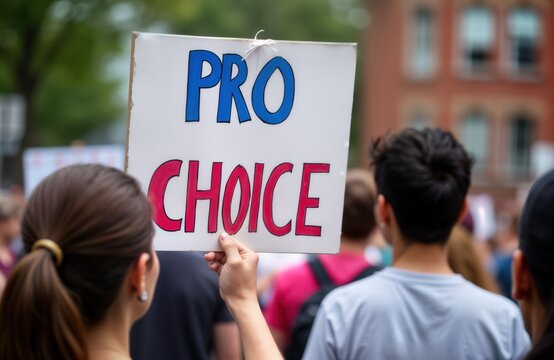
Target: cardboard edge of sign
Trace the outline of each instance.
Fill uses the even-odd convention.
[[[136,40],[139,35],[139,32],[131,32],[131,44],[130,67],[129,81],[128,96],[128,106],[126,138],[124,158],[124,172],[127,173],[128,172],[129,158],[129,146],[130,136],[131,116],[133,105],[132,100],[132,96],[135,65],[135,60],[134,62],[135,54],[135,44]]]

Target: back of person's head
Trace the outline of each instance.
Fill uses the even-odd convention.
[[[6,244],[6,241],[9,241],[18,236],[20,230],[19,223],[19,219],[20,209],[17,203],[8,196],[0,195],[0,239],[3,243],[2,245]]]
[[[343,238],[350,240],[355,240],[366,241],[373,230],[375,229],[376,223],[374,215],[375,195],[375,188],[371,173],[367,170],[363,169],[353,169],[348,172],[346,178],[344,204],[343,209],[342,232]]]
[[[0,221],[3,221],[17,216],[19,212],[19,208],[16,203],[17,202],[13,201],[10,197],[4,195],[0,195]]]
[[[453,271],[461,275],[467,280],[484,289],[493,292],[498,292],[498,290],[489,274],[486,271],[483,265],[482,260],[475,245],[474,240],[470,232],[460,225],[456,225],[453,229],[448,241],[447,250],[448,248],[448,262]]]
[[[545,310],[546,321],[542,335],[538,341],[534,338],[535,346],[527,358],[532,359],[539,359],[552,358],[554,351],[554,226],[552,218],[554,207],[554,171],[551,171],[538,180],[533,186],[530,191],[520,218],[519,235],[520,250],[523,254],[526,266],[531,273],[533,285],[536,289],[539,298]]]
[[[406,129],[396,134],[382,137],[373,142],[370,152],[378,193],[384,196],[393,209],[399,229],[404,237],[411,241],[430,244],[446,242],[453,226],[460,216],[470,184],[472,160],[463,147],[450,133],[439,129],[426,129],[420,130]]]
[[[27,254],[15,268],[8,281],[2,299],[0,311],[0,359],[88,359],[85,330],[103,321],[110,307],[115,301],[130,268],[140,255],[151,252],[153,230],[150,205],[134,179],[118,170],[98,165],[76,165],[59,170],[44,180],[31,195],[22,219],[22,237]],[[60,257],[46,247],[32,247],[41,239],[53,241],[63,251]]]

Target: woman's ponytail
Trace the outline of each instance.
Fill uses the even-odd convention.
[[[136,180],[116,169],[91,164],[69,166],[54,173],[40,183],[30,197],[22,219],[22,239],[27,254],[15,268],[7,282],[0,308],[0,360],[78,360],[87,359],[86,334],[93,328],[99,325],[106,319],[110,308],[117,300],[130,267],[143,253],[152,251],[153,224],[151,218],[151,206]]]
[[[2,297],[0,309],[0,360],[23,360],[27,359],[66,360],[79,360],[88,358],[88,354],[84,334],[84,325],[79,309],[58,275],[55,260],[47,249],[40,248],[33,251],[22,259],[10,276]]]

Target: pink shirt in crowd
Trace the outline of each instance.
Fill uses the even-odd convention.
[[[273,296],[269,301],[264,310],[264,315],[269,326],[278,330],[283,331],[288,339],[291,333],[294,320],[302,304],[320,288],[317,281],[308,265],[305,261],[304,263],[288,268],[279,273],[275,279]],[[358,254],[346,253],[335,255],[320,255],[319,258],[335,284],[342,285],[348,283],[369,265],[363,254]]]

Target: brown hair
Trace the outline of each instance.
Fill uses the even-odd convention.
[[[44,180],[35,190],[29,200],[22,222],[22,235],[25,248],[28,253],[16,267],[10,277],[3,294],[0,310],[0,359],[88,359],[88,354],[84,334],[85,329],[101,322],[116,298],[130,267],[142,253],[151,251],[153,229],[150,206],[136,181],[119,170],[98,165],[76,165],[59,170]],[[40,248],[30,252],[33,245],[38,239],[51,239],[63,250],[63,261],[59,267],[48,250]]]
[[[498,293],[498,288],[490,276],[483,267],[480,257],[475,246],[474,241],[470,233],[459,225],[454,227],[447,244],[449,265],[455,273],[462,275],[465,279],[482,288],[489,291]]]
[[[371,172],[363,169],[353,169],[348,172],[346,179],[345,194],[343,210],[342,234],[352,240],[366,240],[370,233],[375,229],[376,221],[374,216],[375,194],[376,192]]]

